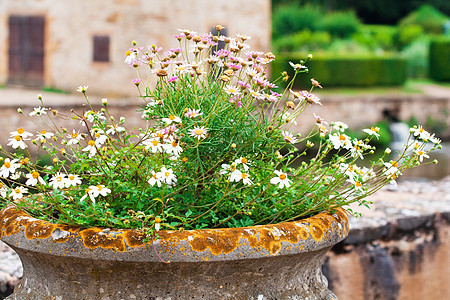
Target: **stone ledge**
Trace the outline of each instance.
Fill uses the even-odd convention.
[[[450,270],[449,266],[450,258],[450,176],[438,181],[402,181],[396,189],[386,188],[370,198],[375,202],[370,209],[355,207],[353,209],[362,213],[363,217],[357,218],[351,217],[349,237],[331,250],[322,269],[329,281],[330,289],[342,300],[373,300],[446,299],[450,293]]]

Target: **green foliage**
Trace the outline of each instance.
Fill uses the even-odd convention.
[[[426,32],[431,33],[443,33],[443,29],[445,22],[449,20],[448,16],[442,13],[431,5],[426,4],[421,6],[416,10],[412,12],[407,16],[401,20],[399,24],[403,26],[408,25],[420,25]]]
[[[58,88],[52,87],[48,87],[46,86],[42,88],[42,91],[45,92],[55,93],[62,94],[69,94],[69,92]]]
[[[402,49],[401,54],[406,60],[407,74],[409,78],[425,78],[428,76],[429,62],[429,52],[430,38],[425,36],[415,40],[411,43]]]
[[[363,25],[358,32],[353,35],[352,38],[361,43],[369,47],[373,51],[380,51],[378,50],[391,51],[396,50],[396,45],[398,33],[398,28],[394,26],[382,25]]]
[[[296,33],[289,35],[283,36],[273,41],[273,45],[274,49],[278,52],[299,52],[317,51],[321,49],[325,48],[329,45],[331,41],[331,37],[329,33],[320,31],[316,32],[312,32],[309,30],[303,30]]]
[[[300,6],[294,2],[289,4],[280,6],[275,9],[273,13],[272,20],[272,30],[274,38],[279,37],[285,35],[289,35],[307,29],[312,31],[316,30],[318,26],[318,22],[323,16],[323,11],[319,7],[310,5]]]
[[[434,39],[430,42],[429,63],[429,73],[431,78],[437,81],[450,81],[450,37],[442,37]]]
[[[346,56],[342,55],[339,56],[328,54],[315,55],[312,60],[308,62],[309,72],[307,78],[300,78],[295,82],[295,86],[301,88],[307,88],[310,78],[315,78],[325,86],[361,86],[384,85],[399,85],[404,83],[406,79],[406,61],[402,58],[395,56],[385,56],[365,55],[361,56],[351,55]],[[273,63],[272,69],[275,76],[284,70],[289,70],[288,65],[289,61],[298,61],[302,54],[287,54],[279,55],[277,61]]]
[[[361,25],[361,23],[353,11],[338,11],[336,12],[329,13],[322,17],[319,21],[318,29],[320,30],[329,32],[333,36],[341,38],[345,38],[350,36],[358,31]]]
[[[407,45],[413,42],[423,35],[424,31],[421,25],[415,24],[407,24],[399,27],[399,33],[398,40],[401,46]]]

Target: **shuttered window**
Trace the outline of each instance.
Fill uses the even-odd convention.
[[[110,46],[110,37],[108,36],[101,36],[97,35],[99,36],[94,36],[93,41],[93,61],[96,62],[109,62],[110,60],[109,50]]]

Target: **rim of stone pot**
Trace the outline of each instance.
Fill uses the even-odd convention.
[[[57,224],[37,219],[18,209],[12,204],[0,211],[0,239],[17,251],[24,250],[46,253],[53,255],[112,260],[168,262],[192,262],[233,260],[268,257],[278,255],[289,255],[318,250],[326,247],[330,247],[344,239],[348,234],[348,219],[346,211],[340,207],[332,212],[324,212],[308,218],[296,221],[237,228],[222,228],[176,231],[162,230],[158,232],[159,238],[149,242],[143,243],[145,236],[140,231],[131,229],[112,229],[95,227],[89,228]]]

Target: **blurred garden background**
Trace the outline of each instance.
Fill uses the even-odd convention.
[[[340,86],[364,87],[386,85],[405,85],[411,89],[411,83],[436,81],[445,86],[450,80],[450,2],[443,0],[429,0],[425,1],[411,0],[394,1],[382,0],[375,1],[367,0],[356,1],[344,0],[272,0],[272,40],[273,50],[280,54],[273,73],[278,74],[280,70],[286,68],[286,61],[302,59],[309,53],[314,53],[314,60],[310,62],[311,76],[319,78],[326,87]],[[308,80],[304,78],[305,82],[298,82],[299,87],[306,84]]]

